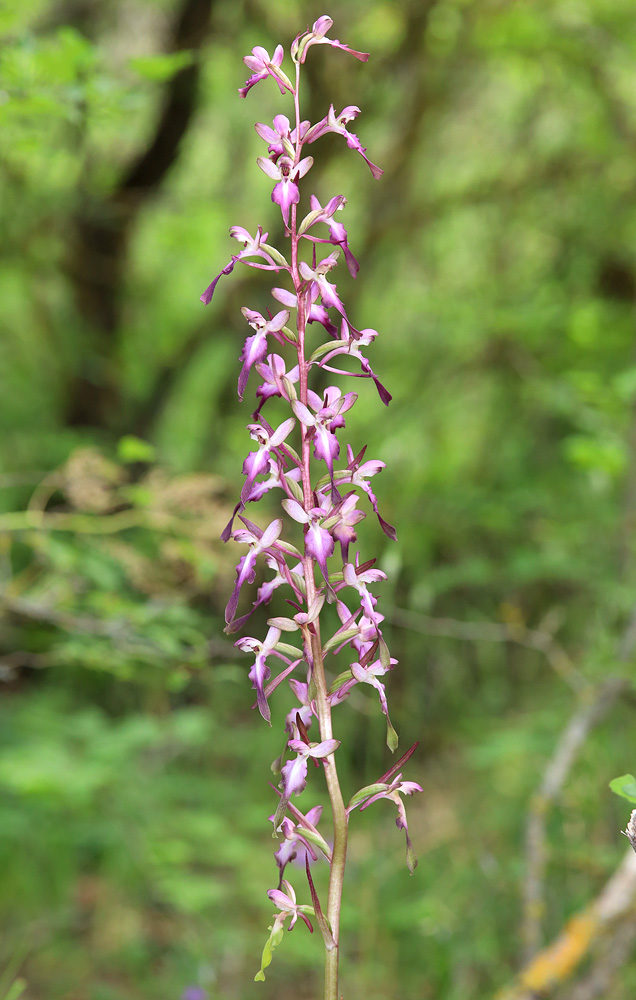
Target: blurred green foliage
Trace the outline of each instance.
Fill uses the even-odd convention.
[[[264,985],[253,983],[269,917],[265,890],[275,882],[267,822],[275,797],[265,782],[282,737],[253,718],[246,669],[222,631],[222,614],[238,555],[217,541],[239,489],[249,407],[236,402],[237,361],[245,334],[240,305],[266,311],[270,287],[260,274],[234,272],[205,311],[197,297],[231,254],[229,225],[264,226],[275,243],[282,228],[254,159],[263,151],[251,126],[285,109],[274,84],[265,83],[241,102],[235,92],[248,75],[240,60],[256,43],[272,50],[325,11],[312,1],[10,0],[0,9],[0,174],[3,232],[0,254],[0,673],[0,927],[0,1000],[169,1000],[197,981],[217,1000],[314,997],[318,946],[300,927],[284,939]],[[389,577],[381,596],[391,650],[401,660],[389,690],[402,744],[422,740],[409,772],[426,790],[408,809],[421,867],[409,879],[393,815],[377,806],[353,824],[345,915],[344,995],[372,1000],[469,999],[492,995],[518,964],[524,824],[529,803],[578,696],[610,674],[633,676],[636,493],[636,198],[636,29],[630,0],[500,4],[499,0],[341,0],[334,35],[373,54],[367,68],[337,52],[314,49],[307,64],[306,115],[316,121],[333,105],[360,104],[358,134],[386,175],[375,183],[346,145],[325,138],[311,178],[320,201],[344,193],[351,245],[362,266],[355,285],[344,272],[337,285],[358,325],[381,331],[371,363],[395,397],[387,411],[367,384],[347,427],[353,445],[388,463],[376,486],[384,516],[398,527],[399,543],[390,546],[371,517],[359,531],[362,556],[378,555]],[[607,788],[610,776],[632,770],[631,707],[621,702],[589,739],[550,817],[546,936],[594,896],[618,861],[626,816]],[[361,696],[341,711],[344,779],[351,792],[389,767],[377,705]],[[634,969],[618,975],[607,1000],[634,996]]]

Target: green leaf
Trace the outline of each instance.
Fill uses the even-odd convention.
[[[290,491],[298,502],[302,504],[303,500],[303,492],[301,487],[298,483],[293,480],[286,474],[285,477],[287,485]]]
[[[357,625],[348,629],[337,632],[327,640],[323,647],[323,654],[339,645],[345,643],[360,631]]]
[[[285,441],[284,447],[286,452],[290,455],[294,462],[296,462],[300,467],[301,463],[302,465],[300,457],[295,449],[289,444]]]
[[[18,1000],[23,994],[27,985],[25,979],[16,979],[11,986],[3,998],[3,1000]]]
[[[635,804],[636,804],[636,778],[631,774],[626,774],[611,780],[609,784],[610,789],[616,794]]]
[[[576,434],[566,438],[564,444],[567,458],[574,465],[589,471],[599,471],[610,477],[620,475],[624,470],[627,459],[624,445],[618,438],[614,439],[608,436],[602,437],[594,437],[588,434]]]
[[[275,647],[276,651],[283,653],[293,659],[302,658],[302,651],[292,645],[282,642],[278,642]]]
[[[325,600],[325,595],[321,592],[317,593],[308,610],[307,614],[308,616],[307,621],[312,624],[319,616]]]
[[[318,348],[315,349],[310,358],[309,361],[310,364],[316,361],[321,357],[333,350],[335,346],[333,339],[331,342],[321,344]]]
[[[283,927],[277,927],[276,924],[270,929],[270,935],[264,946],[261,961],[261,968],[254,977],[254,981],[265,981],[265,977],[264,970],[271,964],[274,950],[280,943],[283,938]]]
[[[301,561],[302,557],[302,553],[292,543],[285,541],[279,539],[277,544],[278,548],[295,558]],[[300,465],[300,458],[298,461]]]
[[[352,673],[350,669],[343,672],[336,677],[332,683],[329,689],[329,694],[332,694],[339,690],[346,682],[352,678]]]
[[[283,795],[279,800],[274,816],[273,825],[273,832],[272,836],[275,837],[279,831],[287,809],[288,800]]]
[[[396,751],[399,741],[398,735],[389,720],[387,718],[387,738],[386,742],[388,747],[392,753]]]
[[[154,447],[148,442],[133,435],[126,435],[118,441],[117,448],[117,455],[121,462],[128,463],[135,463],[139,462],[148,463],[154,462],[156,457],[156,452]]]
[[[260,247],[265,250],[272,259],[283,267],[289,270],[289,266],[284,256],[274,247],[268,244],[261,242]]]
[[[194,61],[194,52],[186,50],[173,53],[137,57],[131,58],[129,64],[134,71],[143,78],[152,82],[164,82],[169,80],[181,70],[191,65]]]
[[[319,209],[310,212],[301,222],[298,232],[298,236],[303,235],[315,222],[323,212],[323,209]]]
[[[284,326],[281,331],[290,343],[297,345],[299,342],[298,334],[286,326]],[[295,389],[294,392],[295,395]]]
[[[302,834],[303,838],[318,847],[323,854],[328,858],[330,857],[331,853],[329,846],[322,836],[316,831],[312,831],[302,826]]]
[[[267,622],[268,626],[277,628],[285,632],[293,632],[298,631],[299,627],[293,619],[287,617],[281,616],[268,619]]]
[[[334,481],[338,482],[344,479],[350,482],[350,473],[346,470],[334,470]],[[330,483],[330,477],[328,472],[322,477],[320,478],[316,484],[315,488],[318,492],[325,486]]]
[[[414,870],[417,866],[418,862],[416,854],[410,842],[407,840],[406,855],[406,860],[407,866],[411,875],[414,873]]]
[[[381,663],[385,670],[390,670],[390,655],[388,647],[384,639],[380,635],[379,642],[379,647],[380,657]]]
[[[315,682],[312,676],[308,684],[308,697],[310,702],[315,700],[317,696],[317,690]]]
[[[97,60],[98,50],[97,46],[86,38],[81,32],[68,24],[59,28],[56,34],[56,41],[59,48],[59,57],[60,62],[66,63],[66,72],[72,71],[74,76],[82,75],[93,66]]]
[[[352,797],[347,806],[347,810],[350,810],[354,808],[366,799],[380,792],[385,791],[389,786],[385,783],[378,782],[364,787],[358,790]]]

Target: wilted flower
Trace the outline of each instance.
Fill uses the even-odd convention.
[[[313,930],[312,925],[300,906],[296,905],[296,896],[293,888],[287,880],[282,880],[282,889],[268,890],[267,894],[270,899],[278,908],[280,912],[275,919],[282,923],[289,915],[291,919],[289,930],[291,930],[299,917],[305,922],[311,932]]]

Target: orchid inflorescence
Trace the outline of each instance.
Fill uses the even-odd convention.
[[[422,790],[417,783],[403,780],[400,771],[417,744],[375,783],[359,790],[345,807],[334,760],[340,743],[332,734],[332,710],[346,700],[355,685],[375,687],[387,726],[387,745],[394,752],[398,739],[390,720],[383,678],[397,661],[390,656],[372,587],[386,578],[373,559],[362,562],[352,548],[357,541],[356,526],[367,514],[357,506],[364,493],[385,535],[395,540],[395,530],[381,515],[369,480],[385,467],[382,461],[364,459],[366,447],[356,454],[349,444],[343,459],[338,435],[358,397],[331,384],[320,394],[308,387],[311,370],[373,381],[383,405],[392,399],[363,353],[378,336],[374,329],[355,328],[330,276],[342,258],[354,279],[359,271],[344,225],[334,218],[347,204],[344,195],[333,196],[324,206],[311,194],[309,214],[298,220],[299,182],[312,170],[313,158],[303,153],[321,136],[336,132],[363,158],[375,179],[383,175],[349,127],[361,109],[350,105],[337,114],[333,106],[317,125],[301,120],[299,102],[300,71],[311,47],[318,44],[340,49],[365,63],[369,56],[327,36],[334,22],[324,14],[290,46],[296,82],[283,71],[284,48],[277,46],[272,57],[259,45],[243,61],[253,73],[238,93],[243,99],[257,83],[271,76],[283,94],[293,97],[295,122],[279,113],[272,125],[256,124],[256,133],[267,145],[268,155],[257,157],[258,166],[274,184],[271,199],[279,206],[290,249],[288,258],[267,242],[268,234],[259,226],[254,236],[240,226],[231,227],[230,234],[242,246],[200,297],[208,305],[219,281],[239,264],[287,276],[291,288],[271,288],[278,308],[266,316],[246,307],[241,310],[251,330],[242,350],[237,394],[242,401],[253,368],[263,381],[256,391],[258,403],[247,429],[256,446],[243,463],[244,482],[236,508],[222,536],[248,546],[237,567],[236,581],[225,611],[227,633],[240,631],[257,608],[267,605],[280,587],[286,588],[293,615],[269,618],[266,638],[243,637],[235,644],[254,658],[249,674],[260,714],[271,725],[270,697],[286,679],[299,705],[286,716],[286,746],[274,769],[280,776],[277,807],[271,821],[282,842],[275,854],[280,883],[267,894],[277,910],[256,979],[262,979],[288,919],[290,930],[299,918],[312,930],[311,916],[321,929],[325,947],[325,1000],[338,1000],[339,922],[349,814],[384,798],[398,806],[397,826],[406,832],[408,869],[417,864],[409,836],[402,796]],[[323,806],[313,806],[304,815],[292,800],[306,788],[309,764],[324,770],[333,818],[333,844],[317,830]],[[286,518],[302,526],[303,549],[285,538],[283,516],[261,528],[246,517],[246,507],[276,488],[284,493],[281,505]],[[254,583],[259,556],[272,574],[259,588],[249,612],[237,616],[242,586]],[[287,876],[289,861],[304,862],[312,904],[299,904]],[[328,900],[323,911],[312,879],[311,865],[322,856],[330,866]],[[326,641],[321,638],[321,612],[325,603],[334,604],[340,625]],[[283,399],[290,415],[274,428],[262,413],[271,398]],[[324,659],[348,649],[348,668],[328,682]],[[309,353],[306,338],[308,324],[324,329],[327,339]],[[295,355],[291,367],[279,351],[287,348]],[[301,248],[310,246],[309,260],[300,259]],[[297,645],[282,640],[283,633],[296,636]],[[309,734],[315,719],[319,730],[315,741]],[[352,358],[355,371],[339,366]],[[272,677],[273,661],[279,661],[280,671]]]

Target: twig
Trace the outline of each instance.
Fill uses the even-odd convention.
[[[0,514],[0,533],[36,530],[43,531],[56,530],[100,535],[119,532],[135,527],[143,527],[146,519],[141,513],[135,510],[127,510],[105,516],[68,513],[50,513],[37,510],[27,510]]]
[[[537,954],[521,971],[514,982],[496,995],[495,1000],[536,1000],[547,995],[569,978],[601,935],[613,932],[615,925],[626,917],[630,917],[636,900],[636,854],[630,847],[619,867],[610,878],[595,901],[570,919],[554,942]]]
[[[18,511],[0,514],[0,534],[27,531],[62,531],[82,534],[105,535],[118,533],[134,528],[141,528],[169,533],[176,532],[192,537],[207,537],[210,532],[209,525],[202,519],[188,519],[168,514],[162,511],[131,509],[114,512],[108,515],[67,512],[45,512],[37,510]]]
[[[2,594],[0,598],[0,615],[3,610],[32,620],[45,622],[72,634],[83,634],[99,636],[111,639],[117,648],[128,653],[151,654],[162,659],[171,659],[174,655],[162,649],[160,645],[137,634],[125,618],[106,620],[96,617],[73,613],[58,609],[46,604],[19,597]],[[195,660],[202,654],[211,657],[234,659],[241,655],[234,645],[223,640],[213,639],[202,643],[200,647],[184,649],[179,658],[184,664]],[[10,670],[15,668],[15,662],[11,663],[11,656],[28,656],[32,654],[7,654],[0,662]],[[27,665],[40,667],[49,665],[45,655],[38,654],[37,660],[29,661]],[[10,678],[0,676],[0,680]]]
[[[51,498],[57,489],[63,485],[63,478],[60,470],[54,470],[43,477],[38,483],[31,496],[27,506],[27,512],[37,514],[44,512]]]
[[[636,606],[635,606],[624,630],[623,635],[618,648],[618,658],[623,662],[629,661],[636,645]]]
[[[636,916],[631,918],[623,919],[613,930],[610,940],[605,943],[605,948],[592,969],[583,980],[576,984],[563,996],[562,1000],[595,1000],[599,997],[605,997],[611,981],[617,970],[621,968],[628,958],[633,948],[636,937]]]
[[[26,472],[6,473],[0,474],[0,489],[8,488],[12,488],[37,484],[45,477],[49,475],[50,471],[34,471],[32,472]]]
[[[578,754],[590,731],[602,718],[611,707],[617,698],[631,690],[631,685],[626,679],[610,678],[595,691],[588,690],[564,730],[538,790],[531,802],[526,829],[526,873],[524,881],[523,898],[522,935],[524,962],[529,962],[541,947],[541,926],[545,908],[543,884],[547,853],[546,848],[546,821],[548,809],[556,799],[562,788]],[[617,652],[618,659],[623,662],[629,659],[636,643],[636,609],[623,632]]]
[[[57,609],[49,605],[23,598],[2,594],[0,598],[0,607],[19,616],[33,620],[46,622],[72,633],[92,634],[114,638],[121,632],[123,622],[119,620],[106,621],[95,617],[74,614]]]
[[[486,622],[467,622],[449,618],[436,618],[394,607],[388,616],[392,623],[401,627],[426,634],[466,641],[509,642],[539,651],[543,654],[554,671],[577,693],[585,692],[590,686],[574,666],[569,656],[555,640],[550,632],[527,628],[521,624],[513,624]]]
[[[541,926],[545,908],[544,899],[544,875],[547,857],[546,844],[546,817],[549,808],[557,798],[578,755],[590,731],[610,709],[618,697],[632,686],[624,678],[610,678],[600,686],[592,696],[588,693],[584,704],[578,705],[560,738],[555,751],[545,771],[540,785],[531,802],[526,830],[526,872],[523,889],[523,909],[522,932],[524,962],[529,963],[541,946]]]

